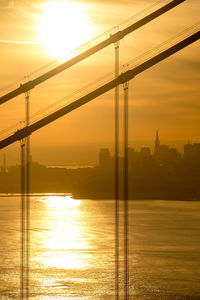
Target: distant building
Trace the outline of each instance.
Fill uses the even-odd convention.
[[[169,165],[180,162],[181,158],[182,158],[180,153],[174,148],[169,148],[169,146],[167,145],[160,145],[159,135],[157,130],[156,135],[154,150],[154,158],[159,165]]]
[[[199,165],[200,163],[200,143],[198,143],[190,144],[188,141],[188,143],[184,145],[184,151],[183,158],[186,163]]]
[[[150,157],[151,153],[150,148],[146,147],[142,147],[140,151],[140,156],[144,158],[145,157]]]
[[[130,148],[129,146],[128,151],[128,159],[129,169],[132,170],[134,166],[134,164],[137,160],[138,158],[138,152],[136,152],[134,148]]]
[[[102,148],[101,150],[100,148],[99,157],[99,166],[102,167],[108,167],[108,166],[110,163],[110,153],[108,148]]]
[[[134,157],[135,153],[135,152],[134,148],[130,148],[129,146],[128,151],[128,158],[131,159]]]
[[[174,148],[170,148],[169,151],[168,156],[169,162],[174,164],[175,163],[176,163],[180,162],[182,158],[181,154],[177,151],[178,150]]]
[[[166,145],[160,145],[159,150],[159,160],[161,164],[166,164],[168,161],[169,151],[169,147]]]

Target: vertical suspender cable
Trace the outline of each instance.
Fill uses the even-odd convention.
[[[128,94],[129,82],[125,82],[123,86],[124,90],[124,160],[123,173],[124,171],[123,177],[124,185],[123,183],[124,191],[124,300],[128,300],[129,298],[129,249],[128,241],[129,243],[128,236]]]
[[[115,300],[119,300],[119,86],[116,86],[115,91]],[[115,43],[115,76],[118,77],[119,75],[119,41]]]
[[[21,140],[20,143],[20,148],[21,172],[21,196],[20,215],[20,299],[23,300],[24,298],[24,273],[25,253],[25,147],[24,140]]]
[[[30,249],[30,138],[28,135],[26,138],[26,297],[28,300],[29,296],[29,269]],[[26,108],[26,126],[28,127],[30,124],[30,107],[29,109],[30,103],[29,104],[30,96],[30,91],[25,92],[25,98],[26,104],[25,102]]]

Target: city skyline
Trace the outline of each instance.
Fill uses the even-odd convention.
[[[108,144],[101,145],[95,144],[97,145],[92,145],[91,149],[88,154],[88,148],[86,147],[81,149],[79,148],[70,148],[72,149],[66,148],[54,149],[54,154],[48,157],[45,147],[42,152],[42,154],[40,149],[33,148],[31,157],[33,158],[33,161],[36,161],[43,165],[52,166],[64,166],[62,167],[69,166],[94,166],[98,163],[99,155],[99,151],[104,148],[109,149],[110,155],[113,156],[114,154],[113,145],[106,145]],[[186,141],[177,142],[177,144],[173,141],[169,142],[163,139],[158,130],[155,131],[154,139],[146,143],[138,142],[137,146],[129,145],[129,148],[133,149],[137,152],[140,152],[142,148],[148,148],[152,156],[154,153],[156,136],[158,132],[160,145],[165,146],[165,145],[169,147],[169,149],[176,149],[183,157],[185,145],[189,144],[193,145],[194,144],[200,144],[200,139],[196,141],[193,141],[189,139]],[[9,166],[19,164],[19,159],[15,156],[18,154],[17,150],[9,152],[9,148],[2,150],[1,151],[0,167],[4,165],[5,158],[6,156],[6,165]],[[121,158],[124,154],[120,152]],[[59,155],[59,161],[57,159]],[[65,159],[65,156],[69,156]],[[46,160],[44,159],[46,155]],[[64,161],[67,163],[62,163]],[[82,153],[82,155],[79,154]],[[78,158],[81,157],[81,159]]]
[[[184,152],[182,156],[175,148],[171,148],[167,145],[164,145],[160,142],[158,132],[156,132],[154,143],[154,148],[152,152],[149,147],[142,147],[140,151],[136,151],[132,148],[128,148],[128,186],[127,184],[128,197],[131,201],[140,199],[147,200],[155,199],[182,200],[190,200],[195,201],[200,199],[199,173],[200,167],[200,143],[193,144],[189,143],[184,145]],[[60,166],[46,166],[35,161],[31,157],[30,162],[30,178],[31,176],[30,189],[31,193],[71,193],[73,198],[90,199],[114,199],[114,184],[115,158],[110,152],[109,148],[100,148],[98,152],[98,160],[94,165]],[[20,164],[8,167],[6,165],[6,158],[4,154],[4,162],[3,167],[0,167],[0,193],[19,193],[20,189]],[[122,179],[124,161],[122,157],[119,157],[119,172],[120,176],[119,187],[119,198],[123,199]]]

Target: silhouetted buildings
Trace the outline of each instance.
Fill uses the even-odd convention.
[[[191,144],[189,143],[184,146],[184,152],[182,156],[175,148],[171,148],[167,145],[161,144],[158,131],[156,131],[156,135],[154,145],[153,156],[149,147],[141,147],[140,151],[137,151],[133,148],[128,148],[128,154],[129,168],[131,169],[138,165],[142,165],[147,162],[153,164],[153,163],[158,166],[169,167],[173,166],[175,167],[182,162],[192,166],[192,165],[196,166],[200,166],[200,143]],[[99,152],[99,167],[106,168],[110,167],[112,162],[114,165],[114,161],[111,157],[110,152],[108,148],[102,148]],[[120,165],[122,165],[122,158],[119,158],[120,162]]]
[[[102,148],[101,150],[100,148],[99,157],[99,166],[101,167],[105,167],[109,165],[110,163],[110,153],[108,148]]]
[[[197,167],[197,169],[200,165],[200,143],[198,143],[190,144],[188,141],[188,143],[184,145],[184,151],[183,158],[186,164],[192,167]]]
[[[138,152],[133,148],[128,148],[129,176],[129,199],[155,199],[188,200],[200,200],[200,143],[191,144],[187,143],[184,147],[183,157],[175,148],[171,148],[167,145],[161,145],[157,130],[156,134],[153,152],[147,147],[142,147]],[[114,199],[115,191],[115,159],[111,156],[108,148],[104,148],[99,150],[99,161],[98,166],[91,168],[63,169],[57,168],[50,168],[31,161],[30,163],[31,183],[31,192],[55,192],[67,192],[72,193],[75,197],[85,199]],[[20,166],[6,167],[5,155],[0,173],[0,193],[11,193],[20,192]],[[120,189],[123,190],[123,182],[122,178],[123,166],[123,160],[121,156],[119,159],[120,185]],[[124,196],[120,194],[120,197]]]
[[[151,153],[150,148],[146,147],[142,147],[140,151],[140,153],[141,157],[145,158],[146,157],[150,157]]]
[[[156,135],[154,150],[154,158],[157,163],[157,164],[165,166],[173,164],[175,164],[181,161],[182,157],[180,153],[174,148],[169,148],[169,146],[167,145],[160,145],[159,136],[157,130]]]

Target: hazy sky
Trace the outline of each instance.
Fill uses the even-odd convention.
[[[45,8],[49,7],[48,2],[54,2],[54,8],[62,2],[66,3],[71,1],[56,1],[0,0],[0,96],[24,81],[24,76],[31,74],[31,80],[62,61],[55,62],[57,48],[63,48],[63,43],[59,47],[57,38],[61,38],[64,44],[71,45],[90,39],[110,29],[135,15],[135,17],[120,27],[121,29],[170,1],[137,0],[131,1],[76,1],[76,6],[70,3],[71,14],[66,12],[68,23],[62,23],[62,18],[65,12],[59,18],[57,14],[59,10],[54,9],[55,14],[50,16],[51,21],[43,33],[43,38],[48,36],[51,45],[58,45],[52,57],[52,49],[45,48],[41,39],[41,20],[44,20]],[[186,142],[189,138],[193,142],[200,142],[200,104],[199,87],[200,78],[199,41],[141,74],[130,82],[129,96],[130,106],[130,145],[136,146],[144,144],[150,145],[154,138],[156,129],[158,129],[163,142],[170,142],[173,146]],[[114,92],[113,90],[46,127],[31,136],[32,150],[36,160],[50,164],[56,163],[60,164],[75,161],[85,162],[95,159],[91,149],[102,147],[112,146],[114,138]],[[84,87],[88,86],[86,90],[76,94],[78,96],[97,86],[99,78],[114,71],[114,46],[112,45],[106,49],[39,86],[31,91],[31,115]],[[188,0],[125,38],[120,43],[120,66],[127,63],[143,53],[178,34],[199,21],[200,9],[200,2],[196,0]],[[0,106],[1,127],[0,131],[14,124],[15,128],[5,134],[16,130],[20,126],[19,122],[24,119],[24,94]],[[161,50],[200,29],[197,27],[167,44]],[[51,109],[54,110],[72,99],[68,98]],[[36,115],[33,120],[45,115],[48,111]],[[148,59],[148,55],[141,58],[139,62]],[[81,12],[86,23],[79,23],[82,17]],[[160,4],[151,8],[148,8],[156,2]],[[156,49],[150,56],[155,55],[159,49]],[[120,93],[122,99],[123,91],[121,86]],[[96,81],[90,88],[89,83]],[[63,30],[58,30],[60,23]]]

